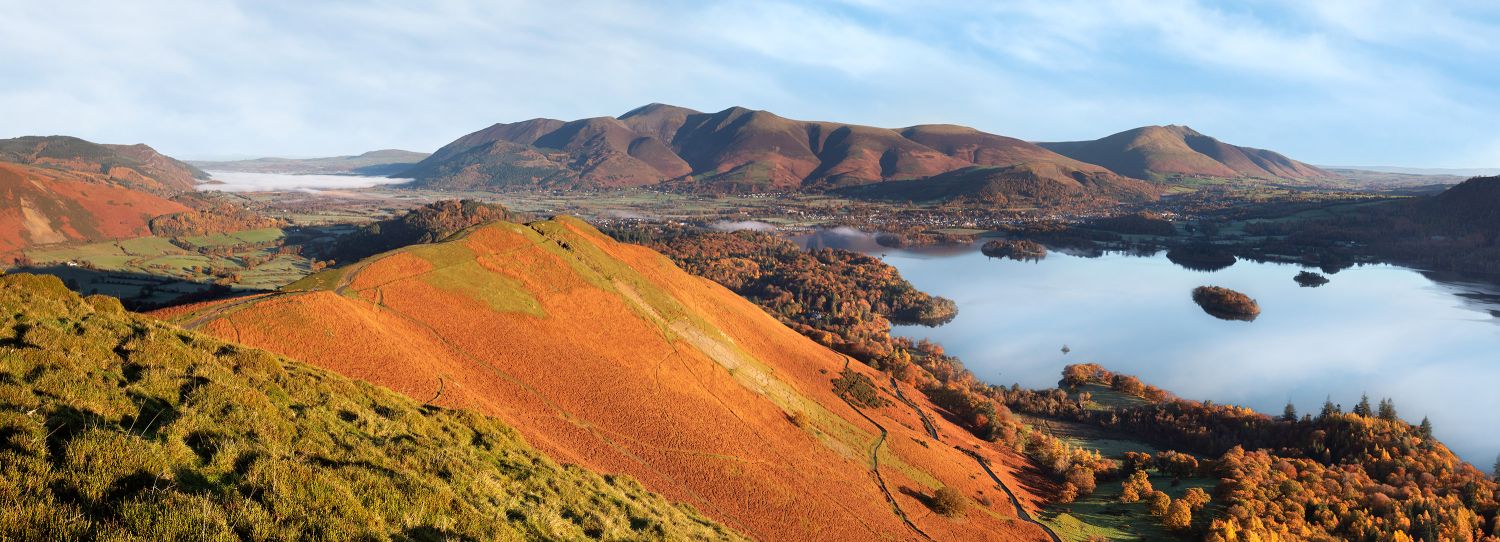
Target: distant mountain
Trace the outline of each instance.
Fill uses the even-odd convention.
[[[1390,166],[1320,166],[1326,169],[1355,170],[1408,175],[1435,176],[1468,177],[1496,176],[1500,174],[1500,168],[1425,168]]]
[[[490,127],[461,137],[402,174],[416,179],[414,187],[457,189],[495,189],[512,187],[609,188],[659,185],[675,189],[724,193],[758,193],[784,191],[820,191],[891,181],[923,179],[976,166],[995,167],[994,176],[1013,168],[1025,181],[1084,187],[1082,192],[1057,188],[1049,191],[1097,197],[1106,194],[1123,194],[1132,199],[1155,198],[1155,190],[1099,166],[1072,159],[1027,142],[959,126],[921,125],[896,130],[831,122],[789,120],[769,112],[733,107],[712,114],[664,104],[650,104],[614,118],[601,117],[568,122],[542,118]]]
[[[404,171],[430,155],[426,153],[392,149],[386,149],[367,152],[359,155],[300,159],[279,158],[273,157],[233,161],[192,161],[189,163],[206,170],[263,173],[298,174],[351,174],[377,176],[391,175]]]
[[[103,145],[65,136],[0,139],[0,254],[14,256],[18,250],[37,245],[73,241],[93,241],[150,235],[150,221],[157,217],[190,211],[189,206],[171,199],[193,191],[198,180],[207,178],[206,173],[192,166],[163,155],[144,145]]]
[[[1184,126],[1171,125],[1141,127],[1090,141],[1044,142],[1037,145],[1075,159],[1102,166],[1118,174],[1141,179],[1164,180],[1176,177],[1203,178],[1246,178],[1288,181],[1329,181],[1338,179],[1337,175],[1272,151],[1228,144]]]

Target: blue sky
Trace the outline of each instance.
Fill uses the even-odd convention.
[[[1186,124],[1231,143],[1271,148],[1312,163],[1440,167],[1498,167],[1500,158],[1500,39],[1500,3],[1320,0],[1316,1],[1073,0],[953,2],[938,7],[914,0],[848,0],[840,2],[570,1],[305,2],[0,0],[5,29],[0,44],[0,135],[69,134],[103,142],[144,142],[179,157],[308,156],[355,153],[377,148],[431,150],[467,132],[492,124],[542,116],[566,119],[620,114],[646,102],[666,102],[711,112],[736,104],[792,117],[896,127],[921,123],[955,123],[1031,140],[1089,139],[1145,124]]]

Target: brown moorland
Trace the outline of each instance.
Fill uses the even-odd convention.
[[[1103,198],[1152,199],[1159,191],[1146,183],[1127,179],[1099,166],[1062,156],[1038,145],[961,126],[925,125],[892,129],[833,122],[792,120],[764,111],[733,107],[711,114],[663,104],[650,104],[615,118],[603,117],[567,122],[544,118],[494,126],[460,137],[402,175],[416,178],[415,186],[434,188],[498,188],[521,186],[604,188],[657,185],[686,190],[735,193],[815,191],[901,180],[920,180],[975,166],[993,168],[1025,182],[1067,187],[1045,189],[1072,197],[1087,195]],[[990,183],[991,188],[1008,189],[1010,185]]]
[[[653,250],[617,242],[573,218],[523,224],[501,222],[478,227],[441,243],[403,248],[313,276],[276,294],[200,305],[160,314],[212,334],[287,355],[442,406],[469,408],[501,418],[556,460],[634,476],[650,489],[699,508],[703,513],[755,538],[771,540],[1043,540],[1047,534],[1025,521],[965,450],[983,454],[1021,500],[1033,509],[1039,500],[1023,482],[1025,461],[1013,452],[990,445],[938,415],[929,415],[943,440],[932,440],[917,410],[896,398],[888,378],[802,336],[749,302],[713,282],[687,274]],[[846,367],[872,379],[888,406],[858,410],[835,394],[832,382]],[[925,504],[942,487],[951,487],[976,502],[962,518],[942,517]],[[903,390],[919,409],[938,413],[916,389]]]

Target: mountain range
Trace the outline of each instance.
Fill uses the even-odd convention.
[[[244,160],[222,161],[189,161],[192,165],[205,170],[289,174],[341,174],[382,176],[398,174],[430,155],[425,153],[393,149],[382,149],[363,153],[358,155],[315,158],[288,158],[270,157]]]
[[[1162,187],[1146,182],[1182,177],[1244,178],[1304,182],[1331,180],[1337,176],[1270,151],[1230,145],[1181,126],[1145,127],[1089,142],[1035,143],[955,125],[922,125],[891,129],[833,122],[791,120],[770,112],[733,107],[711,114],[657,102],[617,116],[570,121],[542,118],[494,125],[456,139],[399,176],[415,178],[414,187],[449,189],[493,189],[513,187],[612,188],[648,186],[723,193],[816,192],[845,189],[849,195],[918,201],[959,199],[992,203],[1043,203],[1049,200],[1139,201],[1157,198]],[[853,188],[891,182],[905,182],[892,188]],[[925,191],[927,180],[936,181],[935,190]]]
[[[821,191],[887,181],[921,179],[973,167],[995,168],[996,176],[1024,175],[1042,182],[1085,187],[1084,193],[1092,194],[1095,186],[1136,199],[1151,199],[1158,193],[1153,187],[1017,139],[952,125],[924,125],[893,129],[830,122],[790,120],[768,112],[735,107],[711,114],[663,104],[650,104],[616,117],[600,117],[567,122],[551,119],[536,119],[494,126],[460,137],[401,175],[417,179],[413,186],[432,188],[500,188],[518,186],[605,188],[651,186],[734,193]]]

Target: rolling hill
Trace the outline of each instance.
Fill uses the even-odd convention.
[[[644,489],[634,480],[560,465],[537,451],[508,426],[472,412],[446,410],[295,361],[125,312],[117,300],[102,296],[78,297],[55,278],[20,274],[0,276],[0,463],[6,474],[0,478],[0,540],[743,540],[742,535]]]
[[[1297,182],[1318,182],[1338,179],[1337,175],[1268,150],[1230,145],[1185,126],[1171,125],[1141,127],[1090,141],[1037,143],[1042,147],[1077,160],[1099,165],[1121,175],[1142,179],[1163,180],[1177,177],[1234,179],[1241,178]]]
[[[190,211],[189,206],[171,198],[193,191],[197,181],[208,177],[201,170],[160,154],[146,145],[102,145],[71,137],[53,136],[49,137],[28,137],[0,140],[0,256],[14,256],[20,250],[31,246],[71,241],[91,241],[135,237],[150,234],[150,221],[157,217]]]
[[[768,540],[1044,540],[1048,534],[1019,515],[1036,506],[1037,478],[1017,484],[1019,455],[983,442],[941,416],[931,416],[931,437],[924,426],[925,411],[937,412],[921,393],[811,341],[728,289],[680,270],[665,257],[644,247],[619,243],[574,218],[525,223],[498,222],[474,227],[439,242],[400,248],[312,276],[273,294],[168,309],[157,314],[198,330],[299,359],[447,408],[466,408],[499,418],[558,461],[637,478],[650,490],[684,502],[748,536]],[[926,503],[939,488],[951,487],[975,503],[964,518],[952,519],[933,513]],[[1019,510],[969,453],[984,456],[1017,495]],[[865,383],[864,407],[835,390],[835,381]]]
[[[10,139],[0,139],[0,162],[73,172],[166,197],[194,190],[198,181],[208,179],[207,173],[193,166],[163,155],[146,145],[114,145],[98,144],[68,136],[27,136]]]
[[[1091,197],[1155,198],[1154,187],[1129,180],[1102,167],[1072,159],[1027,142],[959,126],[922,125],[897,130],[832,122],[791,120],[770,112],[733,107],[711,114],[663,104],[649,104],[619,116],[568,121],[537,119],[491,127],[463,136],[400,175],[417,179],[413,187],[461,189],[521,187],[602,188],[653,186],[722,193],[815,192],[888,181],[923,179],[974,166],[1002,168],[1022,166],[1020,175],[1031,181],[1079,186]]]
[[[261,173],[299,174],[346,174],[382,176],[400,173],[430,155],[429,154],[395,149],[383,149],[350,156],[296,159],[271,157],[230,161],[189,161],[193,166],[207,170]]]

